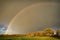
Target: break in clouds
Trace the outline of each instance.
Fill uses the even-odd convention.
[[[4,32],[8,29],[7,28],[5,25],[1,24],[0,27],[0,34],[6,33]]]

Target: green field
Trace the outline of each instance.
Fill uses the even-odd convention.
[[[21,37],[16,37],[14,36],[15,37],[11,36],[4,37],[6,36],[2,37],[0,35],[0,40],[60,40],[60,39],[52,37],[29,37],[25,36]]]

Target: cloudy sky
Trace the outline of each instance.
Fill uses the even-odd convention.
[[[15,34],[13,33],[17,34],[15,33],[19,34],[23,34],[27,32],[33,32],[45,29],[46,28],[52,28],[56,29],[56,26],[55,26],[58,21],[59,23],[59,19],[58,14],[59,14],[58,10],[59,4],[55,2],[40,2],[36,1],[38,2],[34,1],[36,2],[31,1],[27,1],[23,2],[25,1],[20,2],[22,1],[18,2],[13,2],[15,1],[11,2],[9,1],[7,3],[7,1],[3,3],[5,4],[2,3],[3,8],[2,9],[3,12],[1,12],[0,20],[1,18],[0,23],[1,25],[1,23],[7,25],[8,28],[6,32],[8,34]]]

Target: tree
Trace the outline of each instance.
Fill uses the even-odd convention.
[[[27,36],[34,36],[34,34],[30,32],[25,35]]]
[[[59,36],[60,36],[60,30],[56,30],[56,35]]]
[[[47,36],[53,36],[54,34],[54,32],[52,28],[47,28],[44,30],[44,34]]]
[[[43,34],[44,36],[43,31],[38,31],[34,33],[34,36],[43,36]]]

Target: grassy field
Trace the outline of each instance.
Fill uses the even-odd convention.
[[[31,37],[23,36],[19,37],[13,36],[6,36],[8,37],[4,36],[5,37],[1,36],[0,35],[0,40],[60,40],[60,39],[52,37]]]

